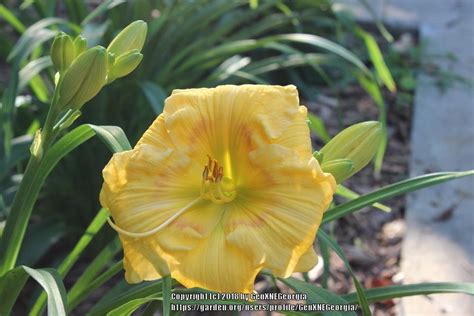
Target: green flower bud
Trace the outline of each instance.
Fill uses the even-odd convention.
[[[87,40],[82,36],[80,35],[76,37],[73,43],[74,47],[75,55],[75,57],[77,57],[82,53],[87,50]]]
[[[137,50],[135,49],[118,57],[113,65],[109,71],[108,82],[109,83],[116,79],[127,75],[133,71],[139,64],[144,56]]]
[[[331,173],[335,179],[337,183],[340,183],[346,179],[351,175],[353,174],[354,166],[352,161],[348,159],[336,159],[322,164],[321,167],[324,172]]]
[[[116,57],[135,49],[139,51],[142,49],[146,38],[147,30],[147,25],[143,20],[139,20],[134,22],[129,25],[118,34],[112,41],[108,47],[107,51],[114,53]]]
[[[50,54],[53,64],[57,70],[57,71],[61,72],[65,70],[70,66],[73,61],[75,57],[74,47],[73,43],[71,39],[66,33],[60,32],[55,38],[52,45]]]
[[[94,97],[106,83],[107,72],[108,68],[107,61],[107,51],[102,46],[98,46],[89,49],[80,55],[67,70],[64,74],[62,79],[59,84],[59,104],[60,110],[70,109],[75,110],[81,109],[82,105]]]
[[[368,164],[375,154],[382,139],[383,133],[383,129],[381,123],[376,121],[368,121],[350,126],[339,133],[332,139],[320,150],[318,154],[322,159],[322,164],[326,164],[332,161],[340,159],[347,159],[352,161],[353,165],[353,169],[345,178],[349,177],[360,170]]]

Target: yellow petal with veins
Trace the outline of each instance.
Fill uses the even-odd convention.
[[[305,253],[303,254],[295,267],[294,272],[307,272],[314,268],[318,262],[318,258],[316,253],[312,245],[311,245]]]
[[[306,122],[306,108],[299,105],[298,94],[294,86],[243,85],[239,86],[222,86],[211,89],[176,90],[165,102],[164,111],[148,129],[132,151],[115,154],[104,170],[104,183],[101,193],[101,204],[109,209],[113,218],[112,227],[118,231],[124,248],[126,277],[129,282],[154,279],[168,273],[186,287],[199,287],[222,292],[251,292],[256,275],[263,268],[269,269],[278,276],[288,277],[292,272],[310,270],[316,259],[312,245],[323,214],[330,202],[335,189],[335,181],[331,175],[322,172],[318,162],[312,156],[311,143]]]
[[[300,258],[313,243],[318,228],[324,211],[328,206],[332,198],[332,193],[335,188],[335,183],[331,175],[323,173],[315,159],[303,160],[292,150],[280,145],[272,144],[260,148],[249,154],[252,164],[247,178],[251,179],[239,193],[235,209],[229,219],[223,224],[227,232],[227,240],[242,249],[253,253],[253,257],[276,275],[282,277],[288,277],[294,270]]]

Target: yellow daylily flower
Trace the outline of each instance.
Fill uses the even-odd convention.
[[[295,86],[227,85],[209,89],[175,90],[165,102],[164,110],[144,134],[133,150],[115,154],[103,171],[104,183],[100,196],[101,204],[110,211],[114,222],[110,221],[113,228],[118,231],[124,250],[125,279],[131,283],[157,279],[168,274],[187,287],[199,287],[220,292],[251,292],[256,275],[262,269],[268,269],[276,276],[285,278],[295,271],[309,271],[316,263],[317,258],[312,245],[323,214],[331,201],[336,188],[333,176],[322,171],[312,152],[309,131],[306,123],[307,109],[299,104],[298,93]]]

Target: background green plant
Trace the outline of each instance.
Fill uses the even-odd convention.
[[[97,5],[84,1],[31,1],[12,4],[0,4],[0,15],[3,19],[0,41],[0,57],[8,63],[8,80],[2,75],[1,89],[0,216],[5,219],[25,166],[32,137],[44,121],[54,87],[54,74],[48,54],[52,39],[60,29],[72,35],[84,34],[91,45],[109,42],[119,30],[136,19],[146,20],[150,28],[141,65],[133,74],[110,85],[89,103],[77,124],[86,123],[121,126],[133,144],[162,109],[165,97],[175,88],[212,86],[228,83],[249,83],[296,84],[304,98],[310,100],[316,98],[324,86],[336,93],[355,80],[371,95],[379,109],[379,120],[385,125],[385,104],[381,91],[382,87],[394,92],[395,83],[375,39],[345,14],[333,11],[330,0],[309,1],[186,0],[137,1],[106,0]],[[89,125],[81,125],[67,134],[54,159],[59,160],[73,149],[57,166],[42,190],[17,263],[32,266],[45,265],[57,267],[50,270],[32,270],[25,266],[20,266],[0,279],[0,295],[10,298],[1,313],[7,315],[29,274],[48,292],[48,312],[60,314],[74,309],[95,290],[121,271],[121,261],[116,260],[120,250],[114,234],[104,234],[109,230],[103,228],[107,214],[105,210],[99,210],[98,195],[102,179],[101,171],[111,153],[98,141],[93,139],[83,146],[78,146],[95,135],[98,130]],[[365,315],[370,313],[368,303],[401,296],[445,292],[474,292],[471,284],[432,284],[397,286],[389,288],[364,290],[352,273],[358,292],[339,297],[321,287],[293,279],[280,280],[295,290],[308,293],[310,302],[359,302]],[[169,303],[170,280],[160,280],[131,286],[119,281],[90,311],[91,315],[118,314],[130,313],[148,302],[147,312],[157,309],[163,300]],[[325,215],[324,222],[329,222],[384,199],[473,173],[442,173],[408,180],[360,197],[342,188],[338,191],[353,200],[334,207]],[[62,283],[75,263],[85,257],[87,269],[66,292]],[[113,151],[126,150],[130,146],[124,137],[99,133],[100,138]],[[334,238],[321,232],[317,238],[323,248],[335,251],[353,272]],[[42,258],[60,238],[68,238],[72,251],[62,251],[52,260]],[[46,302],[46,295],[36,292],[29,303],[33,315],[41,314]],[[310,116],[313,130],[325,143],[330,139],[324,124],[317,116]],[[383,142],[375,161],[375,172],[380,172],[385,146]],[[390,41],[391,36],[378,21],[378,26],[383,37]],[[19,286],[13,293],[4,285],[11,281]],[[403,88],[409,89],[409,83],[406,79]],[[2,74],[7,72],[3,63]],[[173,289],[173,291],[198,291]]]

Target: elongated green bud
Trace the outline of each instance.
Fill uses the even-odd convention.
[[[139,51],[142,49],[146,38],[147,30],[147,25],[143,20],[139,20],[134,22],[129,25],[118,34],[112,41],[106,50],[112,53],[117,57],[123,54],[135,49]]]
[[[71,39],[66,33],[60,32],[55,38],[52,45],[50,54],[53,64],[57,70],[57,71],[61,72],[65,70],[70,66],[73,61],[75,57],[74,47],[73,43]]]
[[[349,177],[360,170],[368,164],[375,154],[377,150],[383,135],[383,129],[381,123],[376,121],[368,121],[362,123],[356,124],[345,129],[338,134],[332,139],[319,151],[318,155],[322,160],[322,164],[327,164],[332,161],[343,159],[347,159],[352,161],[353,169],[345,178]]]
[[[60,110],[70,109],[75,110],[81,109],[82,105],[94,97],[106,83],[107,72],[108,68],[107,61],[107,51],[102,46],[97,46],[88,50],[80,55],[67,70],[64,74],[59,86],[59,104]]]
[[[75,55],[75,57],[77,57],[87,49],[87,40],[82,36],[80,35],[76,37],[73,43],[74,47]]]
[[[337,183],[340,183],[346,179],[351,175],[353,174],[354,167],[353,162],[349,159],[336,159],[322,164],[321,167],[324,172],[331,173],[335,179]]]
[[[144,56],[136,49],[133,50],[118,57],[115,61],[109,72],[108,79],[108,83],[109,83],[116,79],[127,75],[133,71],[139,64]]]

